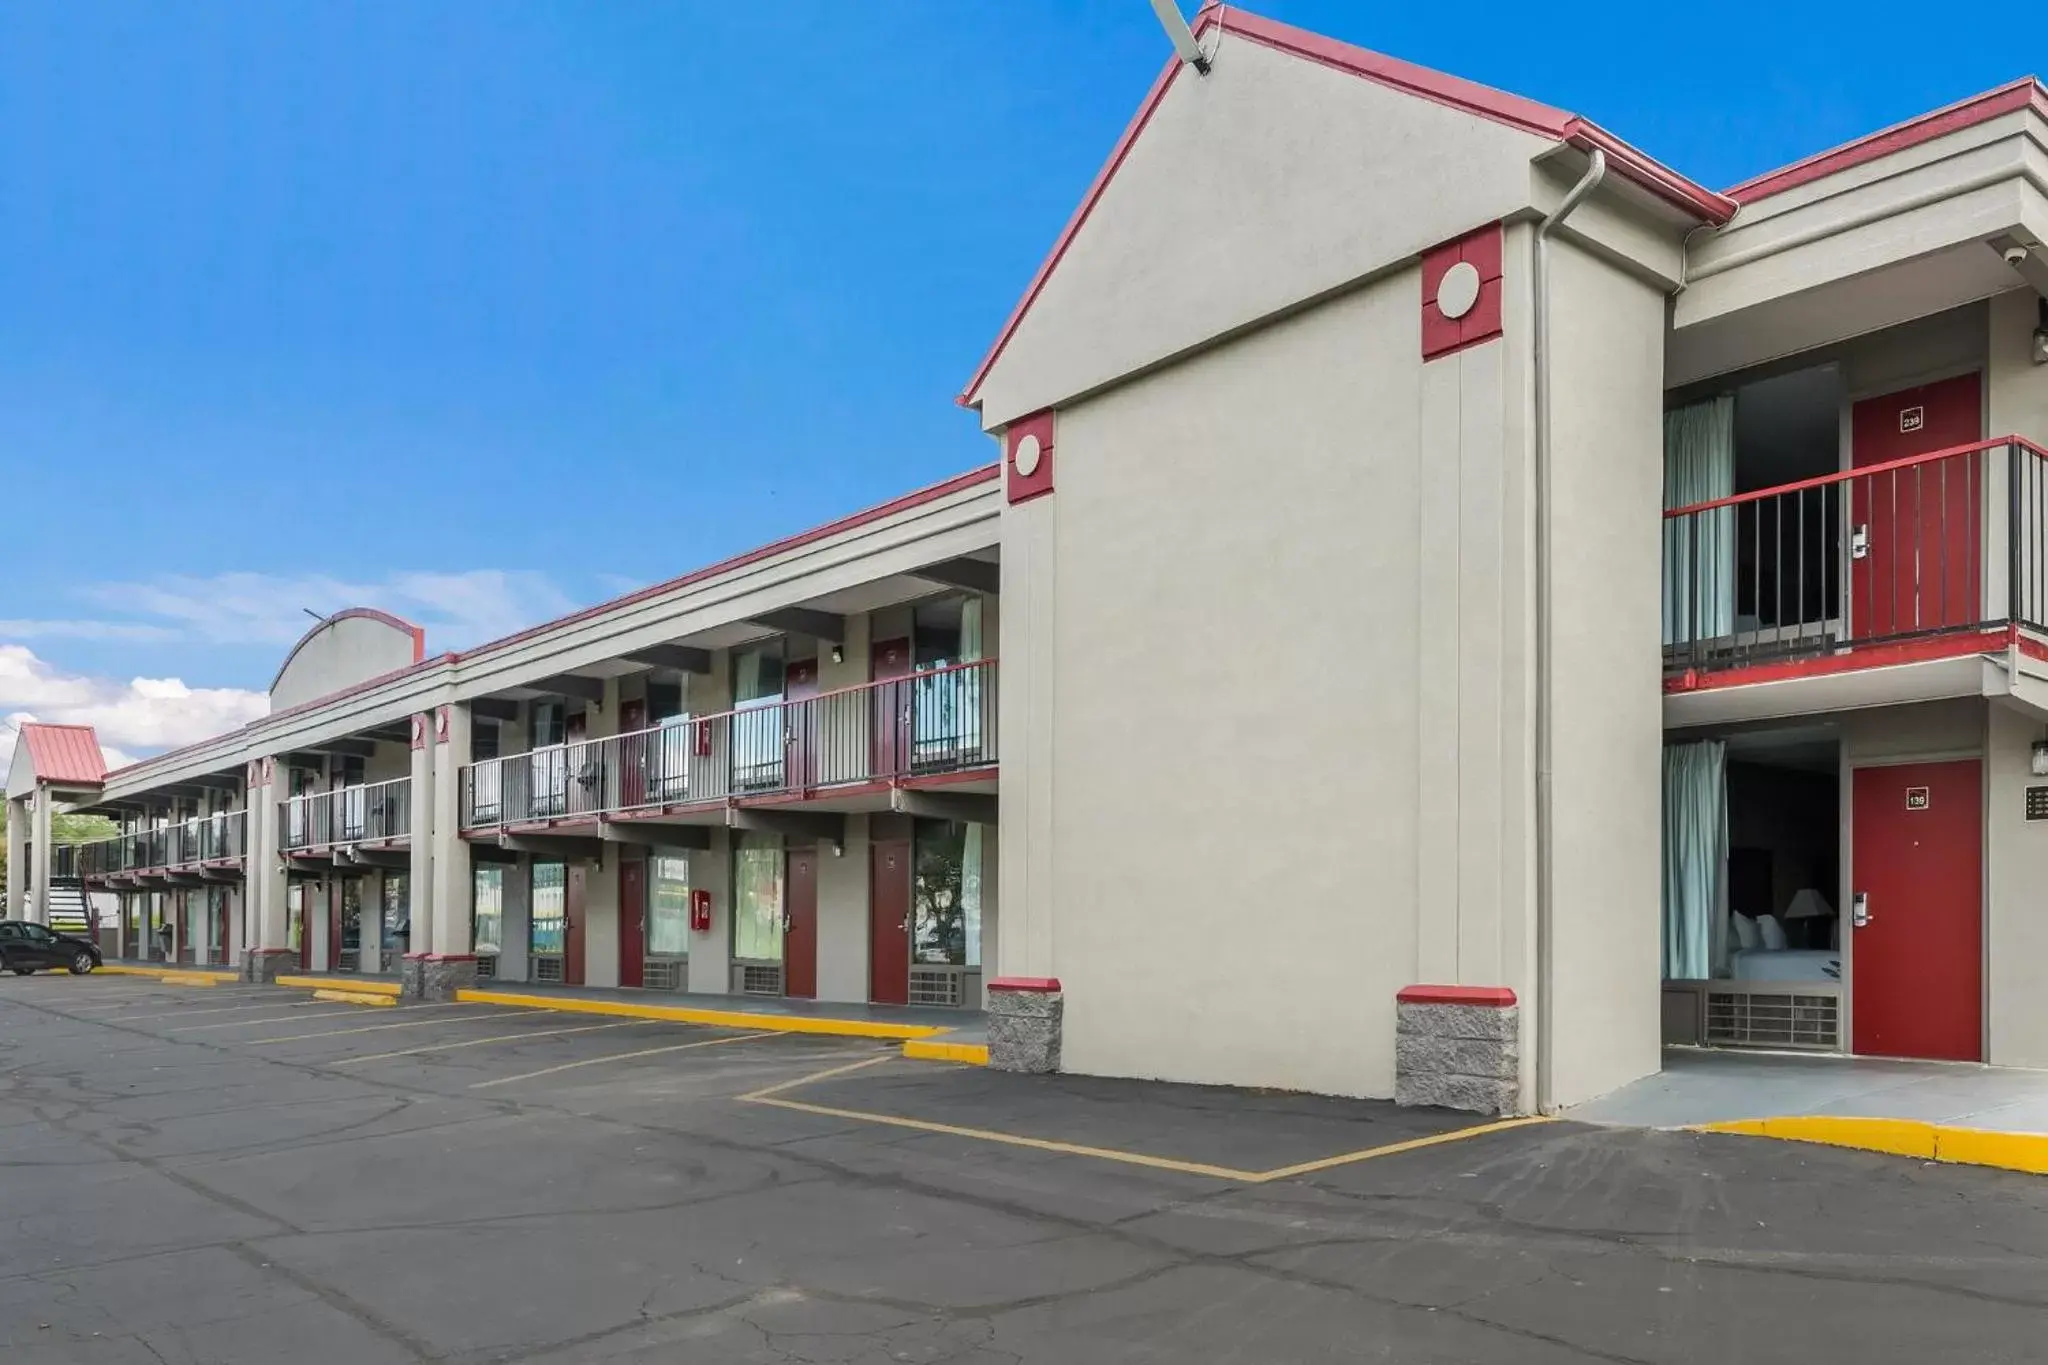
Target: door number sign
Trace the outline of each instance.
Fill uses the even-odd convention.
[[[1925,424],[1924,406],[1916,406],[1902,409],[1899,414],[1899,432],[1910,433],[1922,430]]]
[[[1930,804],[1930,790],[1927,786],[1907,787],[1905,794],[1905,808],[1909,811],[1923,811],[1928,809]]]

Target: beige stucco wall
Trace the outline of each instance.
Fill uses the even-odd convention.
[[[1661,700],[1661,575],[1663,294],[1562,240],[1552,254],[1552,535],[1553,899],[1550,961],[1551,1103],[1566,1106],[1598,1095],[1659,1068]]]
[[[2032,361],[2032,336],[2039,324],[2039,295],[2029,288],[2006,293],[1989,301],[1987,359],[1987,434],[1994,436],[2015,434],[2048,445],[2048,368]]]
[[[1986,954],[1987,1060],[1996,1064],[2048,1068],[2048,1005],[2040,989],[2040,965],[2048,960],[2048,918],[2041,914],[2041,887],[2048,884],[2048,822],[2024,820],[2025,791],[2048,780],[2030,774],[2031,745],[2048,734],[2040,718],[2009,705],[1986,706]]]
[[[316,626],[297,646],[274,681],[269,694],[271,711],[278,711],[321,697],[356,683],[410,666],[414,660],[414,636],[373,617],[340,617]]]

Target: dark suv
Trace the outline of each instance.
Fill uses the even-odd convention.
[[[0,920],[0,970],[10,970],[18,975],[28,975],[38,970],[64,968],[75,974],[87,974],[102,964],[100,948],[85,938],[54,932],[44,926],[22,921]]]

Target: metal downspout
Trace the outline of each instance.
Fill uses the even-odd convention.
[[[1551,477],[1548,247],[1550,236],[1603,181],[1607,168],[1605,153],[1594,148],[1586,172],[1536,230],[1533,249],[1532,298],[1534,316],[1533,375],[1535,618],[1534,646],[1536,909],[1537,1002],[1536,1110],[1547,1113],[1552,1107],[1553,1005],[1552,787],[1551,658]]]

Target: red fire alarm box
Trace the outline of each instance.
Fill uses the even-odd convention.
[[[696,932],[708,932],[712,926],[712,896],[710,890],[696,889],[690,892],[690,928]]]

